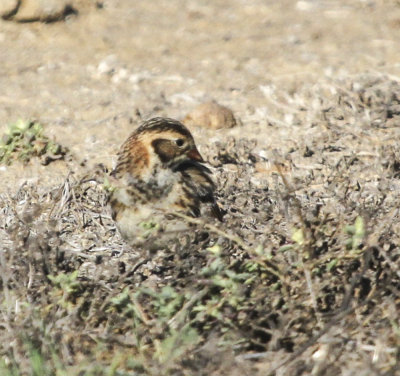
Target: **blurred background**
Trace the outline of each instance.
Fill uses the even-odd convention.
[[[20,118],[40,120],[57,140],[86,159],[110,163],[117,147],[141,118],[159,115],[181,119],[198,104],[212,100],[229,107],[241,121],[242,127],[222,132],[244,137],[259,136],[260,132],[267,132],[264,142],[276,145],[277,139],[284,144],[288,126],[308,120],[296,117],[296,113],[306,109],[319,98],[310,91],[314,84],[327,83],[327,90],[334,90],[333,80],[346,79],[365,73],[387,74],[396,77],[400,71],[400,3],[394,0],[356,0],[352,1],[314,0],[303,1],[229,0],[160,0],[154,1],[106,0],[6,0],[0,7],[3,18],[0,22],[0,128]],[[202,134],[208,130],[194,130]]]

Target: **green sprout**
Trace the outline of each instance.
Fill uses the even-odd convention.
[[[51,140],[46,136],[44,134],[44,127],[39,123],[34,121],[20,120],[8,126],[0,142],[0,163],[10,165],[14,159],[25,163],[29,162],[32,157],[42,157],[42,164],[47,164],[54,160],[63,158],[66,153],[66,149],[59,144]]]
[[[346,242],[346,247],[348,250],[355,251],[359,251],[360,247],[362,244],[365,234],[365,229],[364,222],[362,218],[363,217],[358,216],[355,221],[354,225],[350,225],[345,227],[345,229],[346,233],[351,236],[350,237]]]

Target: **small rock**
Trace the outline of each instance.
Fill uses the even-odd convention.
[[[215,102],[208,102],[199,105],[191,112],[184,117],[183,123],[189,126],[200,126],[213,129],[231,128],[237,125],[237,123],[232,111],[230,109]]]
[[[127,80],[129,75],[129,71],[126,69],[124,68],[122,68],[117,71],[116,72],[112,78],[112,82],[116,84],[122,81],[126,81]]]
[[[111,75],[115,73],[118,63],[116,55],[110,55],[106,57],[98,64],[97,71],[100,75]]]
[[[51,22],[64,19],[68,13],[74,13],[74,11],[70,0],[21,0],[18,8],[16,11],[14,10],[15,15],[13,15],[12,19],[19,22],[30,22],[34,21]]]
[[[1,0],[0,5],[0,17],[4,18],[5,19],[11,17],[17,10],[19,5],[19,1],[17,0]]]

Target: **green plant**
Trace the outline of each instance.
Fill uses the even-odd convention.
[[[34,121],[20,120],[8,126],[4,134],[0,143],[0,162],[7,165],[11,164],[13,160],[19,160],[23,162],[27,162],[34,157],[42,157],[42,163],[47,164],[54,160],[63,158],[67,150],[61,145],[49,139],[44,133],[44,127],[39,123]]]
[[[73,305],[71,301],[73,297],[77,295],[81,288],[80,283],[77,279],[78,275],[78,271],[75,271],[69,274],[61,273],[55,276],[49,275],[48,277],[53,285],[54,286],[51,293],[55,299],[57,304],[62,306],[65,308],[73,308]]]
[[[365,235],[365,231],[364,222],[362,218],[363,217],[358,216],[355,221],[353,225],[349,225],[345,227],[345,230],[346,234],[350,235],[350,237],[346,242],[346,248],[354,252],[359,251]]]

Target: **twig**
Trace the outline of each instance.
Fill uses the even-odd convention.
[[[318,310],[317,300],[316,299],[315,295],[312,281],[311,274],[309,270],[303,262],[302,262],[304,273],[306,280],[307,285],[311,299],[315,314],[320,325],[322,325],[323,324],[321,315]]]
[[[217,227],[211,224],[205,222],[199,219],[191,217],[182,213],[176,212],[169,212],[167,213],[181,218],[191,223],[199,225],[235,243],[245,250],[250,252],[250,248],[237,236],[235,236],[221,230]]]
[[[213,225],[196,218],[190,217],[184,214],[176,212],[170,213],[171,214],[186,220],[191,223],[199,225],[209,230],[214,233],[219,235],[229,240],[230,240],[238,245],[243,249],[250,255],[254,253],[254,250],[246,245],[238,236],[231,235],[226,232],[221,230],[217,227]],[[263,268],[269,272],[274,275],[286,285],[285,280],[281,273],[280,273],[269,266],[264,262],[262,262]],[[279,270],[278,266],[274,265],[277,270]],[[260,263],[262,263],[258,260],[255,260]]]
[[[196,302],[200,300],[209,292],[209,288],[204,288],[203,290],[199,291],[192,296],[183,306],[168,322],[168,323],[173,329],[177,329],[184,320],[185,316],[187,312]]]

